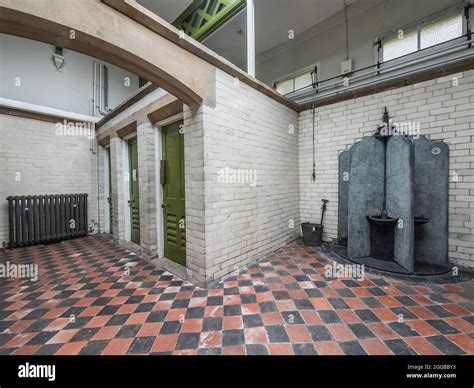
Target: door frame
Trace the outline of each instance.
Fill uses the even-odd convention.
[[[131,216],[130,207],[128,202],[130,199],[130,191],[129,156],[129,145],[128,141],[132,139],[137,137],[137,133],[134,132],[122,138],[122,155],[123,187],[123,196],[124,202],[123,207],[124,211],[125,231],[125,241],[131,241]]]
[[[184,117],[183,112],[155,123],[157,130],[155,133],[155,148],[157,151],[155,154],[156,172],[155,176],[156,178],[156,187],[158,188],[156,191],[157,217],[157,230],[158,252],[159,258],[165,258],[164,253],[164,213],[161,207],[164,198],[163,187],[161,184],[160,163],[163,153],[163,127],[174,123],[178,121],[183,121]]]

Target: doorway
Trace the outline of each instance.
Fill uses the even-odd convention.
[[[129,181],[130,197],[129,201],[130,211],[131,239],[135,244],[140,244],[140,225],[139,202],[139,185],[138,162],[137,137],[128,141],[129,159]]]
[[[106,150],[107,154],[107,186],[108,184],[107,193],[107,197],[106,199],[107,201],[109,221],[109,233],[112,234],[113,232],[113,214],[112,197],[112,193],[111,160],[111,150],[109,146]]]
[[[169,259],[186,267],[186,251],[185,218],[184,151],[184,136],[179,129],[182,127],[182,120],[163,127],[163,145],[162,166],[163,202],[162,206],[163,210],[164,236],[164,256]]]

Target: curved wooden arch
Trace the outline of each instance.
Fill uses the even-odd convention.
[[[127,70],[163,88],[190,107],[195,107],[203,103],[212,107],[215,103],[215,67],[169,40],[161,36],[98,0],[78,0],[65,2],[61,0],[0,0],[0,32],[44,42],[73,50],[105,61]],[[168,28],[165,21],[162,28]]]

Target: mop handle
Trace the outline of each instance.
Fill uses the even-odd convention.
[[[323,222],[324,214],[326,210],[327,204],[329,201],[326,199],[322,199],[323,205],[322,203],[321,209],[322,211],[321,216],[321,220],[320,225],[323,225]]]

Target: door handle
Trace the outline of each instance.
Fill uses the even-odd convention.
[[[160,163],[160,183],[163,185],[167,184],[166,183],[166,160],[161,160]]]
[[[134,200],[128,200],[129,207],[130,206],[131,206],[132,203],[134,203]]]
[[[167,204],[163,204],[160,206],[164,209],[169,206]]]

